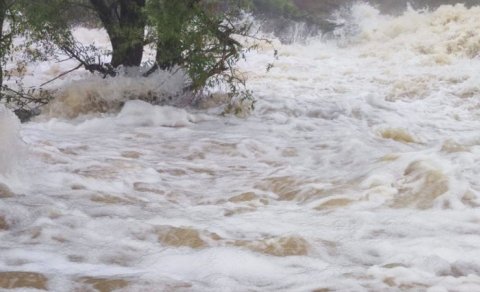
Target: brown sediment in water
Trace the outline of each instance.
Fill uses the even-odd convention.
[[[241,208],[237,208],[226,210],[225,209],[224,216],[229,217],[236,215],[252,212],[256,211],[257,209],[254,207],[239,207]]]
[[[449,139],[444,142],[441,149],[442,152],[451,153],[466,152],[470,151],[469,147],[464,145],[462,145],[454,141]]]
[[[199,151],[195,151],[187,156],[185,158],[190,161],[198,160],[202,160],[206,158],[206,157],[205,153]]]
[[[90,198],[91,201],[97,203],[112,205],[129,204],[133,204],[135,200],[128,198],[130,199],[110,195],[104,194],[95,194],[97,195],[92,195]]]
[[[37,154],[42,161],[48,164],[56,165],[57,164],[64,165],[69,163],[67,161],[62,159],[63,158],[54,157],[52,154],[48,153],[39,153]]]
[[[47,290],[48,284],[48,280],[46,276],[42,274],[32,272],[14,271],[9,272],[0,272],[0,288],[9,289],[15,289],[26,288],[42,290]]]
[[[386,98],[387,101],[405,100],[412,99],[422,99],[428,96],[430,92],[430,87],[433,79],[434,81],[436,76],[429,76],[411,77],[406,79],[398,80],[392,84],[391,91]]]
[[[314,199],[326,198],[328,196],[343,193],[359,184],[358,179],[355,179],[351,181],[335,181],[323,182],[313,178],[304,178],[289,176],[281,176],[279,177],[271,177],[263,179],[254,185],[255,188],[264,192],[272,192],[278,196],[277,200],[284,201],[295,201],[293,200],[304,202]]]
[[[181,169],[157,169],[157,172],[163,174],[167,174],[173,176],[182,176],[187,175],[187,172],[185,170]]]
[[[9,225],[6,220],[4,216],[0,215],[0,231],[3,230],[7,230],[9,229]]]
[[[216,174],[214,170],[212,170],[205,168],[200,168],[194,167],[192,168],[188,168],[187,170],[192,172],[196,174],[203,174],[211,176],[215,176]]]
[[[127,287],[128,285],[129,287],[129,281],[122,279],[103,278],[91,277],[82,277],[76,281],[84,285],[89,286],[94,289],[98,292],[109,292]]]
[[[232,197],[228,200],[230,202],[237,203],[251,201],[258,199],[260,197],[253,192],[247,192],[236,196]]]
[[[164,195],[166,192],[163,190],[158,189],[156,186],[151,184],[139,182],[135,182],[133,185],[135,191],[140,192],[147,193],[151,193],[160,195]]]
[[[68,255],[68,260],[75,263],[80,263],[85,262],[86,259],[82,256],[78,255]]]
[[[79,184],[73,184],[69,187],[73,190],[86,190],[86,186]]]
[[[383,279],[383,283],[384,283],[389,286],[389,287],[394,288],[394,287],[400,289],[400,291],[422,291],[426,290],[429,286],[425,284],[421,283],[414,282],[410,283],[399,283],[400,281],[399,280],[394,278],[395,277],[386,277]]]
[[[72,147],[59,148],[59,151],[63,153],[63,154],[72,155],[78,155],[78,152],[81,151],[85,151],[89,149],[89,146],[85,145],[80,146]]]
[[[282,156],[285,157],[294,157],[298,156],[298,150],[296,148],[292,147],[288,147],[282,150]]]
[[[390,154],[389,154],[382,156],[379,160],[384,162],[388,162],[397,160],[400,156],[398,154],[392,153]]]
[[[142,154],[136,151],[123,151],[121,154],[121,156],[125,158],[136,159],[140,158]]]
[[[383,268],[392,269],[399,267],[404,267],[404,268],[408,267],[404,264],[400,263],[388,263],[390,264],[386,264],[382,266]]]
[[[353,203],[354,201],[350,199],[342,198],[332,198],[334,199],[330,199],[322,203],[314,209],[318,210],[333,209],[347,206]]]
[[[287,237],[282,237],[270,238],[262,240],[255,241],[241,240],[237,240],[232,244],[239,247],[245,247],[253,251],[271,255],[280,257],[293,256],[303,256],[307,255],[309,250],[309,246],[308,242],[304,239],[300,237],[289,236]]]
[[[111,180],[115,179],[118,175],[119,174],[119,170],[110,166],[104,165],[92,165],[87,167],[79,169],[74,170],[73,173],[77,174],[84,177],[98,179],[107,180]]]
[[[14,196],[14,194],[9,188],[7,185],[0,183],[0,199],[5,198],[9,198]]]
[[[424,161],[414,161],[405,170],[403,178],[397,182],[399,192],[391,204],[391,207],[398,208],[415,207],[419,209],[427,209],[432,207],[435,200],[449,190],[449,181],[447,176],[439,170],[430,165]]]
[[[204,232],[201,233],[197,230],[190,227],[179,227],[165,226],[161,226],[156,229],[156,233],[158,234],[158,241],[163,244],[168,246],[177,247],[189,247],[195,249],[200,249],[208,246],[207,240],[216,241],[222,239],[218,235],[214,233]]]
[[[480,203],[477,199],[476,195],[471,191],[467,191],[462,197],[461,202],[467,206],[469,206],[475,208],[480,207]]]
[[[260,182],[255,185],[255,188],[259,189],[263,191],[270,191],[274,193],[278,196],[280,200],[289,201],[297,199],[298,195],[300,192],[300,188],[304,185],[303,181],[294,177],[286,176],[282,176],[280,177],[273,177],[267,178]]]
[[[380,134],[382,138],[389,139],[399,142],[406,143],[414,143],[416,142],[414,138],[406,130],[398,128],[388,128],[380,131]]]
[[[119,111],[121,107],[121,102],[115,99],[109,100],[103,98],[95,88],[91,88],[88,90],[82,89],[81,91],[79,86],[75,86],[71,88],[68,88],[56,96],[56,97],[44,110],[50,117],[62,117],[72,119],[84,114],[93,113],[102,113]]]
[[[329,288],[318,288],[316,289],[315,289],[311,292],[332,292],[335,291]]]

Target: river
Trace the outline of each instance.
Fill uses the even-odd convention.
[[[128,101],[118,113],[80,115],[74,118],[55,115],[55,111],[78,113],[83,105],[59,102],[61,108],[21,126],[7,110],[0,110],[0,286],[61,291],[251,291],[479,291],[480,285],[480,7],[444,6],[432,12],[410,10],[399,16],[385,16],[366,4],[355,5],[333,35],[290,45],[275,44],[280,56],[268,73],[264,68],[272,59],[272,49],[266,45],[249,54],[241,66],[257,99],[254,112],[245,118],[219,115],[217,110],[155,106],[139,101]],[[64,81],[86,100],[93,92],[108,100],[119,98],[113,88],[121,83],[133,92],[146,84],[124,80],[112,85],[81,81]],[[57,73],[40,65],[29,78],[47,80]]]

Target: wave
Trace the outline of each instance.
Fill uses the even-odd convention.
[[[462,4],[450,5],[444,5],[433,11],[425,10],[416,10],[410,7],[400,16],[382,15],[379,10],[368,4],[362,3],[336,11],[333,15],[334,22],[342,25],[333,32],[333,36],[344,46],[359,46],[364,53],[373,56],[390,56],[400,51],[421,55],[434,56],[438,60],[445,61],[448,57],[475,58],[480,55],[480,14],[480,7],[476,6],[469,8]]]
[[[103,79],[99,77],[93,77],[83,80],[70,81],[63,86],[59,91],[56,98],[43,110],[44,116],[49,117],[75,118],[81,115],[96,113],[107,113],[118,112],[127,101],[137,99],[143,100],[155,104],[182,105],[182,103],[190,103],[188,99],[193,97],[183,96],[182,92],[186,82],[186,76],[180,72],[173,73],[161,71],[149,77],[121,76],[111,78]]]
[[[22,152],[23,148],[19,133],[20,129],[20,122],[16,116],[8,109],[4,106],[0,104],[0,184],[2,181],[2,177],[6,184],[7,182],[7,177],[12,175],[19,160],[22,159]]]

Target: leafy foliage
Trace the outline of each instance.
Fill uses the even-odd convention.
[[[163,69],[171,69],[178,67],[186,71],[191,80],[191,85],[187,88],[196,92],[200,91],[206,87],[210,88],[224,84],[228,85],[230,97],[248,101],[253,99],[251,92],[245,89],[245,81],[235,70],[236,63],[245,57],[245,53],[252,48],[243,46],[238,39],[242,37],[250,37],[251,29],[251,22],[242,22],[242,15],[241,10],[248,3],[239,1],[229,3],[217,1],[206,1],[188,0],[172,1],[154,0],[147,4],[148,19],[153,29],[150,36],[155,42],[157,49],[156,67]],[[253,102],[250,103],[253,108]]]
[[[269,15],[283,16],[284,17],[291,18],[300,17],[302,13],[300,11],[296,6],[291,0],[253,0],[253,10],[259,13]]]
[[[12,19],[18,19],[14,26],[15,31],[10,34],[10,42],[0,39],[0,57],[8,57],[12,35],[22,35],[27,41],[21,49],[33,59],[55,59],[61,54],[78,61],[79,66],[63,73],[57,78],[81,67],[93,72],[100,72],[104,77],[117,75],[117,66],[139,66],[145,44],[154,46],[157,51],[155,62],[145,74],[146,77],[159,69],[166,70],[181,70],[187,74],[190,81],[185,90],[201,95],[206,94],[213,88],[226,88],[230,99],[242,103],[247,102],[249,109],[254,107],[253,93],[246,89],[246,80],[236,71],[236,65],[253,46],[244,46],[242,39],[252,37],[252,23],[243,20],[242,10],[257,6],[274,4],[282,11],[288,11],[292,8],[288,0],[146,0],[18,0],[8,0],[14,2],[6,15]],[[74,17],[76,11],[80,12],[78,19],[86,19],[90,22],[99,23],[107,30],[112,46],[112,51],[107,53],[93,46],[85,46],[77,42],[72,35],[72,26],[76,24]],[[29,102],[34,100],[31,95],[42,91],[10,91],[9,100],[13,99],[12,94],[16,94]],[[104,63],[106,53],[112,55],[110,63]],[[39,101],[48,101],[43,94]],[[238,114],[232,107],[226,110]],[[143,33],[148,28],[148,35]],[[22,100],[17,105],[25,104]],[[92,20],[93,14],[96,20]]]

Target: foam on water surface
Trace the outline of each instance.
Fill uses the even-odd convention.
[[[20,137],[20,121],[11,111],[0,104],[0,198],[2,193],[6,196],[11,193],[8,187],[18,186],[18,180],[17,179],[20,174],[21,169],[25,166],[24,162],[29,159],[25,151],[24,144]]]
[[[191,291],[379,291],[387,290],[474,291],[480,288],[479,141],[478,75],[480,64],[472,38],[463,43],[457,34],[477,29],[480,18],[478,7],[444,6],[433,12],[408,11],[400,17],[383,16],[370,6],[354,5],[347,29],[355,27],[347,40],[313,40],[307,45],[279,46],[280,58],[269,73],[264,72],[272,53],[267,49],[251,54],[241,68],[258,98],[255,112],[246,119],[224,117],[198,110],[151,105],[141,101],[129,101],[123,93],[94,80],[76,84],[81,101],[89,91],[120,106],[99,115],[93,108],[77,113],[68,98],[59,98],[59,112],[70,109],[75,119],[49,113],[36,122],[23,125],[20,132],[30,151],[28,189],[6,197],[0,184],[0,288],[24,288],[63,291],[94,289],[128,291],[170,290]],[[18,141],[18,123],[9,112],[0,111],[2,137],[0,148],[11,151],[10,141]],[[141,92],[142,85],[129,78],[132,92]],[[17,159],[14,153],[2,156],[11,166]],[[418,48],[434,45],[432,53]]]

